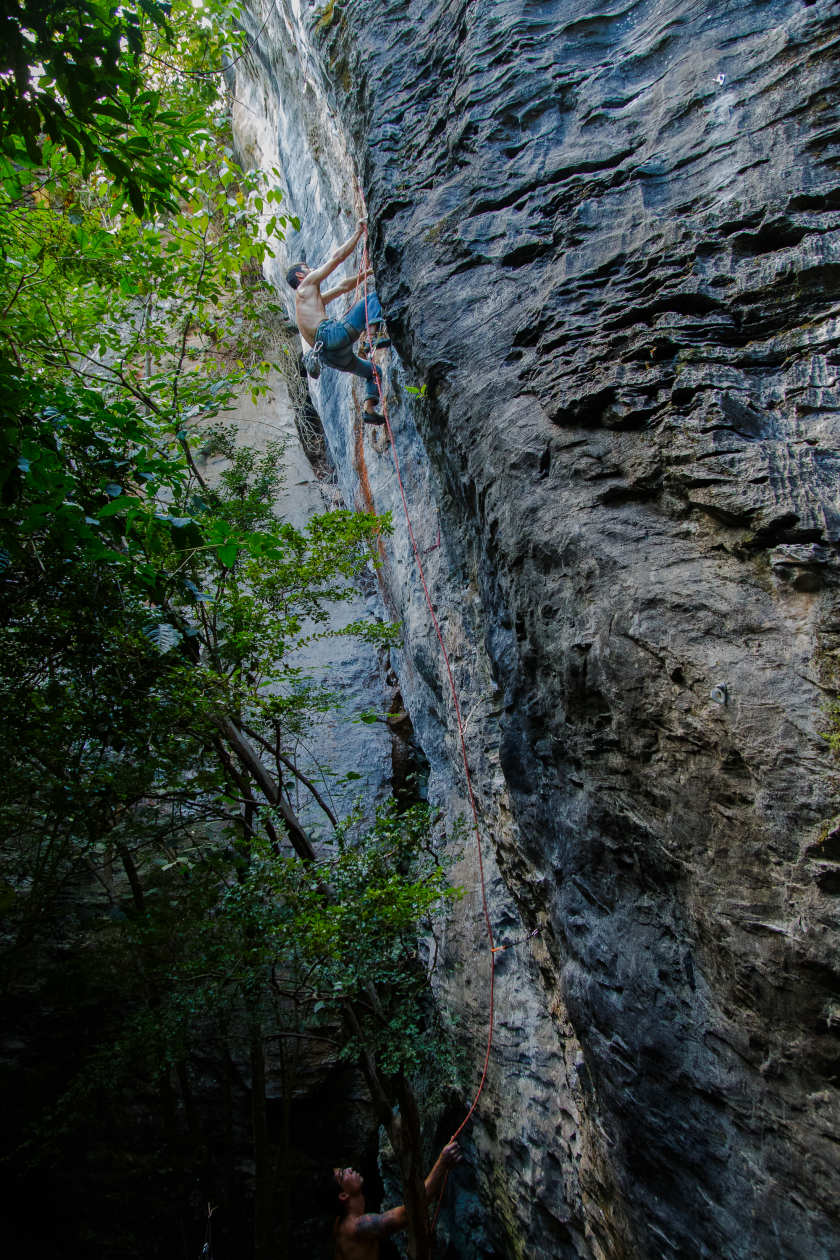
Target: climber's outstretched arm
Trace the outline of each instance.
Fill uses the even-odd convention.
[[[325,305],[337,297],[341,295],[354,290],[358,282],[358,277],[354,276],[347,278],[332,288],[322,293],[322,297]],[[365,274],[369,279],[373,274],[373,269],[369,268]]]
[[[305,279],[305,283],[319,285],[347,258],[352,254],[365,229],[366,223],[365,219],[359,219],[356,231],[352,236],[340,246],[335,249],[324,264],[308,273]]]
[[[458,1142],[453,1140],[444,1147],[433,1168],[425,1180],[425,1186],[427,1203],[431,1203],[442,1187],[444,1181],[449,1170],[460,1162],[463,1157]]]

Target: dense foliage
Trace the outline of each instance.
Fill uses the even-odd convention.
[[[221,100],[218,78],[223,55],[241,55],[245,42],[236,25],[239,10],[207,0],[199,27],[190,5],[143,0],[118,6],[95,0],[4,0],[0,10],[0,172],[7,196],[20,201],[29,176],[58,152],[68,154],[74,167],[86,175],[98,167],[140,217],[147,210],[174,209],[176,202],[175,180],[184,171],[185,157],[199,151],[207,138],[207,112]]]
[[[278,443],[256,453],[224,419],[244,392],[257,398],[270,387],[272,334],[285,320],[260,266],[288,225],[276,172],[245,171],[233,160],[221,63],[244,50],[235,8],[142,1],[114,8],[95,3],[7,5],[0,15],[0,649],[0,712],[5,752],[0,791],[0,977],[9,1009],[44,1010],[83,1032],[66,1058],[46,1064],[40,1087],[16,1093],[6,1154],[14,1167],[56,1167],[128,1080],[142,1078],[157,1099],[166,1147],[153,1164],[164,1212],[179,1220],[183,1249],[193,1250],[197,1203],[224,1200],[229,1239],[236,1220],[231,1154],[223,1185],[210,1161],[190,1085],[188,1057],[199,1048],[224,1062],[228,1092],[234,1056],[244,1050],[250,1061],[255,1182],[254,1253],[267,1259],[275,1253],[274,1198],[280,1178],[282,1251],[288,1254],[288,1114],[301,1042],[324,1042],[341,1056],[374,1055],[383,1081],[403,1079],[435,1054],[435,1016],[417,942],[451,898],[425,805],[339,820],[290,753],[315,716],[336,703],[328,678],[313,679],[300,664],[302,646],[334,631],[329,610],[350,598],[389,521],[365,514],[331,511],[298,530],[278,516],[284,450]],[[268,1149],[264,1054],[275,1045],[283,1063],[284,1127],[279,1149]],[[295,815],[293,785],[319,803],[329,844],[320,847]],[[365,622],[341,630],[387,648],[397,629]],[[176,1096],[185,1110],[189,1143],[176,1123]]]

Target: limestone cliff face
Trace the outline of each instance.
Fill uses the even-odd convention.
[[[492,867],[493,919],[510,938],[541,924],[539,943],[502,955],[498,1033],[488,1090],[471,1137],[476,1182],[463,1181],[448,1221],[451,1256],[719,1257],[840,1255],[840,1171],[837,1153],[840,992],[837,939],[840,862],[836,766],[821,735],[837,684],[840,511],[840,116],[840,5],[835,0],[585,3],[581,0],[349,0],[319,9],[277,1],[248,17],[259,45],[235,70],[239,141],[245,151],[279,163],[303,231],[289,251],[323,253],[350,228],[358,170],[371,218],[376,281],[398,352],[384,363],[409,502],[459,686]],[[383,553],[382,598],[407,627],[398,683],[433,769],[432,791],[456,809],[464,789],[442,667],[422,602],[386,446],[362,430],[348,380],[325,374],[316,398],[347,499],[395,511],[396,533]],[[469,898],[449,934],[439,987],[479,1060],[486,989],[477,901]],[[429,396],[412,411],[403,388],[404,373]],[[475,887],[469,853],[459,879]]]

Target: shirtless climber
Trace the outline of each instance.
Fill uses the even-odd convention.
[[[321,358],[323,362],[339,371],[351,373],[366,381],[363,420],[368,424],[383,425],[386,418],[377,412],[378,390],[371,363],[357,356],[351,347],[365,330],[366,323],[374,324],[382,321],[382,310],[376,294],[372,292],[367,295],[367,322],[365,314],[365,299],[358,301],[342,319],[327,318],[326,305],[338,296],[354,290],[357,282],[355,277],[347,278],[322,294],[320,285],[354,250],[365,229],[365,220],[359,219],[356,231],[345,243],[334,250],[326,262],[319,268],[311,269],[304,263],[295,263],[286,273],[287,281],[296,292],[295,301],[296,323],[304,339],[313,347],[318,342],[322,343]],[[380,339],[379,345],[387,344]]]
[[[335,1260],[377,1260],[379,1253],[379,1240],[388,1238],[406,1227],[406,1211],[403,1205],[380,1214],[365,1214],[365,1200],[362,1193],[363,1178],[356,1170],[336,1168],[326,1171],[320,1183],[320,1189],[325,1205],[338,1214],[334,1228]],[[453,1141],[444,1148],[425,1182],[427,1204],[431,1203],[440,1190],[448,1170],[455,1166],[462,1158],[458,1143]]]

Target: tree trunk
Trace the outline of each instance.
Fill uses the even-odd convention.
[[[186,1063],[180,1059],[175,1065],[184,1107],[185,1117],[196,1166],[202,1200],[205,1205],[211,1203],[213,1197],[212,1170],[208,1145],[202,1132],[198,1112],[188,1078]]]
[[[239,1249],[235,1242],[238,1238],[236,1225],[237,1213],[235,1174],[235,1147],[233,1113],[232,1076],[232,1063],[229,1049],[226,1044],[224,1051],[223,1091],[225,1128],[225,1204],[224,1223],[232,1254],[237,1254]]]
[[[359,1064],[370,1090],[376,1115],[388,1134],[398,1163],[407,1218],[407,1260],[432,1260],[433,1246],[429,1209],[426,1200],[421,1127],[416,1098],[409,1079],[401,1072],[392,1081],[400,1110],[397,1116],[392,1109],[372,1055],[365,1047],[361,1028],[350,1003],[344,1002],[341,1009],[348,1026],[362,1047]]]
[[[117,846],[130,886],[137,911],[145,916],[146,908],[144,892],[138,871],[128,848],[121,844]]]
[[[266,1106],[264,1046],[261,1040],[253,1040],[250,1050],[250,1058],[252,1081],[252,1119],[255,1172],[254,1239],[254,1260],[274,1260],[273,1181],[273,1171],[269,1148]]]
[[[218,719],[218,726],[224,738],[233,750],[243,766],[248,770],[269,802],[276,807],[283,819],[292,845],[299,857],[306,861],[314,862],[316,857],[312,841],[281,792],[271,775],[248,740],[230,719]]]
[[[185,1260],[192,1260],[193,1242],[193,1222],[189,1204],[188,1190],[179,1141],[176,1112],[169,1067],[165,1066],[161,1073],[158,1082],[166,1136],[173,1170],[173,1178],[178,1216],[181,1229],[183,1251]],[[146,908],[142,883],[129,850],[120,844],[118,850],[130,885],[135,906],[140,914],[145,914]],[[150,978],[147,971],[147,996],[150,1008],[154,1011],[159,1010],[160,998],[155,981]],[[144,949],[141,955],[145,966],[148,960]]]
[[[290,1062],[286,1040],[281,1032],[279,1040],[283,1095],[282,1104],[282,1127],[281,1140],[275,1167],[275,1181],[279,1173],[281,1200],[280,1236],[280,1260],[290,1260],[290,1188],[291,1169],[290,1146],[290,1115],[299,1058],[299,1041],[295,1039]]]
[[[399,1166],[407,1218],[407,1260],[432,1260],[433,1244],[429,1208],[426,1198],[421,1125],[415,1094],[409,1080],[404,1074],[400,1073],[392,1079],[399,1106],[399,1112],[388,1131]]]
[[[167,1068],[160,1074],[159,1087],[166,1135],[173,1172],[173,1177],[178,1216],[181,1230],[183,1253],[186,1260],[193,1260],[193,1224],[189,1207],[177,1128],[177,1120],[169,1069]]]

